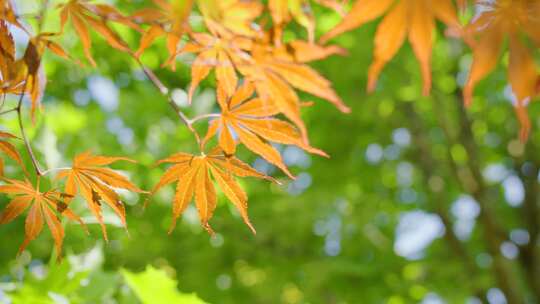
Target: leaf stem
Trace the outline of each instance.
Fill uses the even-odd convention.
[[[217,118],[221,116],[221,114],[217,113],[212,113],[208,114],[205,114],[197,116],[191,119],[190,122],[192,124],[201,120],[211,118]]]
[[[50,173],[58,171],[66,170],[70,170],[73,168],[69,167],[60,167],[56,168],[52,168],[45,170],[41,172],[41,175],[44,176]]]

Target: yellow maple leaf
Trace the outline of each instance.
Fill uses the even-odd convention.
[[[25,173],[26,173],[26,169],[20,155],[16,149],[12,144],[7,141],[7,139],[17,139],[17,137],[9,133],[0,131],[0,150],[2,151],[8,156],[19,164]],[[2,159],[0,159],[0,176],[4,175],[3,174],[4,168],[4,164]]]
[[[459,27],[456,11],[451,0],[357,0],[344,20],[322,37],[320,42],[324,42],[342,33],[354,29],[387,13],[378,27],[375,36],[374,59],[369,69],[368,78],[368,91],[374,91],[380,73],[384,67],[396,54],[407,37],[411,44],[414,52],[420,64],[424,84],[423,93],[428,96],[431,88],[431,58],[435,24],[436,18],[448,26],[454,28]]]
[[[315,35],[315,18],[313,14],[311,5],[309,0],[269,0],[268,5],[274,25],[274,27],[277,32],[277,37],[281,38],[281,33],[284,26],[292,20],[294,20],[308,31],[308,40],[313,43]],[[343,14],[343,1],[327,0],[316,0],[315,2],[332,9]]]
[[[25,238],[22,245],[20,246],[19,253],[23,251],[29,243],[39,235],[43,229],[44,219],[52,234],[56,247],[57,255],[60,256],[64,237],[64,229],[57,214],[78,222],[86,229],[82,220],[72,210],[68,208],[66,201],[69,195],[52,190],[44,192],[39,191],[39,186],[35,188],[28,180],[22,181],[8,179],[1,179],[7,183],[0,186],[0,193],[10,194],[15,196],[5,208],[2,214],[0,214],[0,224],[5,224],[10,222],[21,214],[27,209],[29,210],[25,223]]]
[[[101,201],[105,202],[116,214],[120,219],[125,228],[127,227],[125,215],[125,208],[114,188],[119,188],[139,193],[144,192],[130,182],[127,178],[108,168],[102,167],[118,161],[125,161],[134,162],[133,160],[122,157],[114,157],[96,156],[86,152],[76,156],[70,169],[61,170],[57,178],[66,179],[64,192],[73,197],[79,192],[87,203],[88,207],[101,225],[103,236],[107,240],[107,234],[103,219],[101,207]]]
[[[159,36],[165,36],[168,52],[171,57],[176,55],[178,45],[184,33],[188,27],[188,18],[192,9],[194,1],[192,0],[175,1],[153,0],[157,8],[146,8],[134,13],[131,17],[134,21],[147,24],[151,26],[146,30],[141,38],[140,45],[135,54],[138,58]]]
[[[231,98],[227,98],[223,92],[218,91],[218,102],[221,108],[221,113],[218,119],[211,121],[204,143],[214,136],[219,132],[219,145],[227,155],[235,155],[237,143],[232,134],[237,136],[239,141],[247,147],[251,151],[259,155],[272,164],[284,171],[288,176],[293,177],[283,162],[281,156],[277,150],[267,142],[272,142],[289,145],[295,145],[309,152],[325,156],[327,155],[322,151],[314,148],[305,143],[301,135],[293,125],[285,121],[271,117],[279,113],[279,109],[272,103],[260,98],[251,98],[255,91],[254,87],[251,83],[247,82],[241,86]]]
[[[540,1],[534,0],[501,0],[491,3],[484,3],[483,12],[470,23],[465,29],[465,37],[473,51],[473,61],[468,79],[463,90],[465,105],[472,104],[473,91],[478,82],[484,78],[497,66],[505,39],[509,38],[509,52],[508,77],[515,99],[514,105],[521,125],[520,138],[524,141],[528,136],[531,126],[526,110],[527,103],[537,94],[538,77],[537,66],[530,50],[525,44],[521,36],[522,34],[531,39],[534,44],[540,47]]]
[[[176,190],[173,201],[173,221],[170,228],[169,233],[174,229],[177,220],[195,196],[195,203],[202,226],[210,233],[214,232],[208,222],[212,217],[217,204],[217,197],[213,179],[219,186],[224,195],[230,200],[239,212],[246,225],[247,225],[254,234],[255,230],[249,219],[247,209],[248,196],[233,177],[254,177],[273,181],[273,179],[255,170],[235,157],[226,156],[221,149],[217,148],[207,154],[195,155],[184,153],[178,153],[159,161],[158,164],[169,163],[173,164],[164,174],[152,192],[154,193],[167,184],[177,182]]]
[[[90,51],[92,44],[89,28],[95,31],[106,40],[109,45],[114,48],[124,52],[131,53],[130,49],[126,42],[121,38],[111,29],[107,23],[109,21],[119,23],[140,31],[139,26],[135,23],[130,18],[123,15],[113,6],[105,4],[92,4],[91,2],[83,0],[71,0],[66,3],[58,5],[61,8],[60,17],[62,33],[69,18],[76,32],[78,37],[81,41],[85,55],[88,61],[94,66],[96,65],[95,61]]]

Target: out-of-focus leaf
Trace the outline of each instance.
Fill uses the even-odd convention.
[[[156,269],[151,266],[147,266],[146,270],[140,273],[136,273],[123,269],[122,274],[127,284],[137,296],[140,301],[144,304],[157,304],[164,303],[187,304],[203,304],[207,303],[194,294],[181,293],[177,288],[177,282],[174,280],[168,277],[164,271]]]

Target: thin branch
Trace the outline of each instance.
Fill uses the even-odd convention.
[[[199,146],[202,151],[202,144],[200,136],[193,126],[194,120],[189,119],[175,102],[170,94],[170,91],[161,81],[154,73],[154,72],[143,64],[138,58],[134,57],[137,62],[147,77],[163,96],[167,98],[168,103],[176,113],[189,130],[194,136]]]
[[[42,175],[39,164],[31,146],[30,142],[26,134],[22,118],[22,107],[23,99],[25,94],[24,93],[26,90],[26,83],[28,79],[28,77],[26,77],[25,84],[24,86],[17,105],[16,109],[18,120],[21,135],[25,144],[26,149],[31,159],[33,167],[34,167],[36,174],[38,177]]]
[[[459,141],[463,146],[467,153],[468,159],[466,165],[475,184],[472,188],[470,182],[471,178],[460,178],[459,180],[464,189],[470,189],[469,192],[478,203],[481,209],[480,218],[484,232],[484,236],[487,242],[487,247],[488,251],[493,258],[495,274],[498,284],[504,293],[509,304],[514,304],[523,303],[523,295],[517,279],[509,261],[501,254],[500,247],[507,235],[502,227],[497,220],[497,216],[493,209],[493,204],[489,202],[487,187],[484,182],[480,167],[481,165],[477,144],[472,131],[472,124],[461,98],[461,92],[458,90],[458,119],[460,123]]]
[[[49,4],[49,0],[45,0],[42,2],[42,6],[37,16],[36,17],[38,21],[37,29],[37,33],[41,33],[42,30],[44,25],[44,22]]]
[[[520,246],[520,261],[530,287],[533,291],[537,300],[540,301],[540,275],[539,258],[537,244],[537,240],[540,233],[540,227],[538,205],[540,186],[537,179],[540,169],[540,162],[536,156],[536,146],[531,139],[526,145],[526,153],[521,157],[515,159],[515,165],[514,169],[519,175],[523,183],[525,190],[525,195],[523,204],[521,208],[522,214],[525,224],[530,236],[529,241],[526,245]]]
[[[4,105],[5,105],[6,97],[6,93],[2,93],[0,105],[0,110],[3,109]]]
[[[479,272],[474,260],[468,252],[467,249],[455,234],[450,216],[447,211],[448,197],[441,192],[431,190],[429,193],[434,206],[433,211],[440,217],[442,222],[445,227],[445,238],[449,247],[460,260],[463,264],[465,272],[470,275],[466,277],[471,280],[469,284],[472,288],[473,294],[482,299],[485,293],[482,287],[476,283],[476,279]],[[426,183],[432,177],[437,176],[437,172],[441,167],[437,165],[437,161],[432,156],[429,140],[424,134],[425,127],[420,125],[421,119],[417,112],[413,108],[409,103],[403,106],[411,122],[411,132],[414,145],[418,150],[411,155],[418,164]]]
[[[2,115],[17,111],[17,107],[14,108],[0,112],[0,115]]]

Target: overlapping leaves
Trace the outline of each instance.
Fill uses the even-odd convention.
[[[219,132],[219,145],[227,155],[234,155],[236,151],[237,141],[234,137],[238,137],[238,141],[245,145],[251,151],[261,156],[269,162],[282,170],[291,177],[293,177],[283,162],[281,156],[277,150],[272,146],[268,142],[299,146],[309,152],[321,155],[326,155],[325,153],[306,144],[301,135],[294,126],[285,121],[272,117],[280,112],[274,104],[260,98],[255,98],[251,99],[255,91],[254,86],[247,81],[231,98],[227,98],[224,93],[218,90],[218,100],[221,110],[220,118],[211,122],[205,141],[214,136]]]
[[[428,95],[431,87],[431,70],[430,66],[435,24],[435,18],[441,21],[449,27],[460,27],[457,16],[452,0],[357,0],[344,20],[320,39],[324,42],[342,33],[351,30],[377,18],[386,13],[386,15],[379,25],[375,37],[374,59],[369,69],[368,76],[368,91],[374,91],[380,73],[384,67],[396,54],[403,44],[407,37],[420,64],[424,83],[423,92]]]
[[[60,6],[61,11],[60,16],[61,26],[62,32],[69,19],[78,36],[81,41],[86,58],[92,65],[96,65],[95,61],[91,53],[92,42],[89,30],[91,28],[104,38],[110,46],[121,51],[130,53],[131,51],[126,42],[116,33],[110,27],[107,22],[113,22],[122,24],[138,30],[139,28],[137,24],[133,22],[130,18],[123,15],[113,6],[105,4],[94,4],[85,0],[71,0]]]
[[[53,190],[41,192],[39,186],[35,188],[28,180],[22,181],[2,178],[7,183],[0,186],[0,193],[3,193],[14,196],[4,210],[0,217],[0,224],[7,224],[27,210],[28,212],[25,222],[25,239],[19,250],[20,253],[26,248],[30,241],[34,240],[41,232],[45,221],[53,237],[58,255],[60,255],[64,236],[64,229],[58,216],[60,215],[77,222],[84,226],[82,221],[67,205],[66,199],[70,197],[69,195]]]
[[[466,27],[466,37],[473,51],[473,61],[467,82],[463,90],[464,100],[467,105],[471,104],[475,86],[496,67],[506,38],[509,40],[508,46],[509,50],[508,77],[514,96],[514,103],[522,128],[520,135],[522,139],[527,138],[530,128],[530,122],[525,108],[528,103],[538,92],[538,69],[531,51],[524,39],[529,39],[536,47],[540,47],[540,1],[520,0],[500,0],[494,3],[484,3],[484,12],[477,17]]]
[[[101,226],[104,238],[107,239],[107,234],[102,213],[102,202],[106,204],[120,219],[123,225],[127,228],[126,221],[125,207],[119,196],[114,189],[116,188],[123,189],[139,193],[143,191],[130,182],[126,177],[108,168],[101,166],[106,166],[118,161],[123,161],[134,162],[126,157],[114,157],[96,156],[86,152],[75,157],[72,168],[60,172],[57,178],[65,178],[65,193],[73,197],[79,193],[86,201],[88,207]]]
[[[14,145],[7,140],[12,139],[17,139],[17,137],[9,133],[0,131],[0,151],[2,151],[9,157],[17,162],[25,172],[26,170],[24,164],[20,155]],[[0,177],[4,175],[4,161],[0,157]]]

